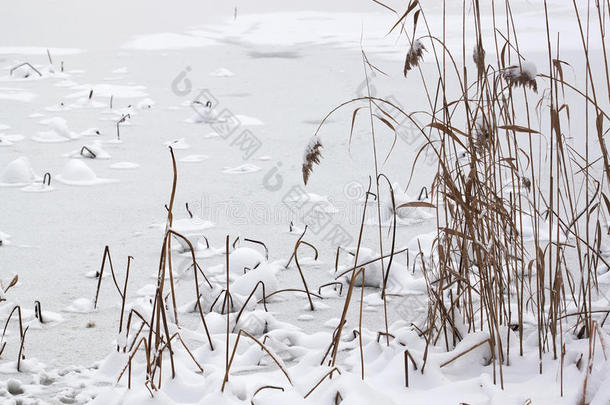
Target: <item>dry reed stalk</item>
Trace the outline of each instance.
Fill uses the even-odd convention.
[[[302,242],[301,240],[298,240],[296,245],[295,246],[293,254],[294,259],[302,281],[307,295],[311,311],[314,311],[314,307],[310,292],[306,281],[298,260],[298,249]],[[317,257],[317,249],[316,251],[316,259]]]
[[[230,366],[229,361],[229,339],[230,317],[230,311],[228,307],[229,303],[230,291],[230,287],[229,272],[230,268],[229,261],[229,234],[226,237],[225,251],[226,263],[226,285],[225,302],[227,306],[226,325],[226,333],[225,368],[225,379],[223,382],[222,390],[224,393],[224,385],[228,378],[229,370]],[[223,306],[224,309],[224,303]]]
[[[129,368],[128,384],[128,388],[132,387],[131,386],[131,363],[135,355],[138,351],[141,345],[144,344],[144,352],[146,356],[146,376],[147,382],[151,371],[150,359],[147,341],[145,337],[142,337],[138,342],[134,349],[131,352],[127,363],[119,375],[117,379],[117,385],[121,379],[125,372]]]
[[[247,238],[244,238],[244,241],[257,244],[263,247],[265,252],[265,259],[268,260],[269,260],[269,251],[265,243],[261,241]]]
[[[268,389],[273,389],[280,390],[283,392],[284,392],[284,388],[279,386],[267,385],[260,387],[253,393],[251,400],[251,405],[255,405],[254,401],[254,397],[260,392],[263,390]]]
[[[25,341],[26,334],[29,329],[28,325],[24,330],[22,335],[21,336],[20,348],[19,349],[17,363],[17,371],[21,373],[21,362],[22,358],[25,359],[25,355],[23,353]]]
[[[344,324],[346,323],[346,318],[350,303],[356,278],[355,275],[362,238],[364,227],[366,213],[366,209],[370,192],[371,184],[371,180],[369,177],[369,184],[365,198],[361,223],[356,252],[354,256],[354,265],[352,270],[352,274],[341,317],[337,330],[336,336],[333,336],[331,362],[331,366],[335,366],[340,340]]]
[[[3,341],[9,323],[12,317],[15,312],[18,314],[20,337],[23,337],[24,332],[23,327],[22,315],[21,308],[19,305],[15,305],[9,314],[6,321],[5,320],[5,325],[3,329],[2,336],[0,339],[0,342]]]
[[[294,288],[289,288],[285,289],[277,290],[271,293],[266,296],[266,300],[277,294],[283,293],[286,292],[298,292],[303,293],[307,295],[312,296],[319,299],[323,299],[323,297],[310,291],[309,292],[305,290]],[[263,302],[263,299],[260,300],[256,302],[259,303]]]
[[[221,392],[224,392],[225,386],[229,379],[229,372],[236,353],[236,350],[242,334],[254,341],[257,344],[267,353],[282,372],[285,376],[288,381],[292,386],[294,385],[289,375],[286,370],[279,361],[266,346],[257,339],[241,328],[236,339],[230,359],[228,362],[225,373],[221,390]]]
[[[29,67],[41,77],[43,77],[42,76],[41,72],[28,62],[24,62],[10,69],[9,74],[12,75],[14,71],[20,68],[20,67],[27,66]]]
[[[355,267],[364,267],[370,264],[380,261],[382,259],[382,255],[378,257],[367,261],[362,263],[358,263]],[[383,256],[383,258],[389,258],[393,256],[404,252],[408,252],[408,248],[404,248],[396,251],[392,254],[388,254]],[[354,270],[351,268],[349,269],[344,271],[335,277],[335,281],[336,280]]]
[[[343,291],[343,283],[339,282],[330,282],[320,286],[318,289],[318,294],[321,295],[321,289],[325,287],[334,286],[339,286],[339,296],[341,296]],[[336,287],[335,290],[336,292]]]
[[[256,291],[259,285],[262,287],[263,295],[263,302],[265,311],[267,312],[266,300],[265,285],[263,281],[259,281],[254,287],[245,301],[237,316],[235,320],[235,324],[232,330],[233,333],[235,329],[238,326],[239,320],[241,316],[249,301],[252,297]]]
[[[127,288],[129,276],[130,266],[131,260],[133,260],[133,256],[128,256],[127,266],[126,271],[124,286],[122,296],[121,312],[120,316],[119,329],[118,331],[119,335],[121,334],[123,325],[124,313],[126,301]],[[117,352],[120,350],[119,346],[117,343]]]
[[[225,314],[225,306],[229,312],[234,308],[234,305],[232,296],[231,296],[229,292],[228,294],[226,289],[222,289],[211,305],[210,308],[209,312],[212,312],[221,295],[225,294],[224,298],[223,299],[223,305],[221,309],[221,314]],[[225,301],[226,297],[228,295],[229,303],[227,306]]]
[[[493,345],[490,339],[487,339],[474,345],[466,350],[462,352],[450,359],[442,363],[439,367],[442,368],[446,366],[465,355],[470,352],[486,343],[490,346],[490,348],[492,356],[494,355],[493,346]]]
[[[294,258],[296,250],[296,246],[300,243],[304,236],[308,228],[308,227],[306,224],[303,232],[297,240],[295,244],[295,249],[293,249],[293,251],[289,260],[284,267],[286,270],[290,265],[291,263]]]
[[[201,366],[194,356],[191,351],[186,344],[179,333],[180,332],[175,332],[164,345],[160,348],[158,352],[160,356],[167,347],[170,351],[171,349],[171,342],[174,338],[178,338],[178,339],[183,347],[187,352],[192,361],[193,361],[198,368],[200,373],[203,373],[204,371],[203,367]]]
[[[122,116],[116,123],[117,135],[117,139],[120,140],[120,125],[128,119],[131,119],[131,117],[129,113],[128,114],[122,115]],[[171,150],[171,147],[170,148]]]
[[[375,69],[368,61],[365,52],[361,49],[364,73],[368,99],[368,107],[373,153],[373,157],[375,173],[375,183],[376,191],[375,198],[377,205],[378,235],[379,249],[381,257],[380,263],[381,267],[382,279],[386,280],[383,256],[383,241],[381,225],[381,207],[379,181],[380,175],[377,154],[377,147],[375,133],[374,116],[389,128],[394,131],[394,143],[387,156],[386,161],[393,149],[396,139],[396,130],[393,124],[386,119],[376,114],[373,114],[373,103],[371,99],[371,92],[367,70],[367,66],[371,69]],[[386,333],[388,333],[388,326],[387,305],[385,291],[385,281],[382,290],[382,296],[384,311],[384,317]],[[363,274],[361,296],[360,311],[359,328],[361,328],[364,284],[364,272]],[[360,336],[360,344],[362,371],[362,378],[364,381],[364,368],[361,337]],[[356,109],[352,118],[352,131],[357,111]],[[384,111],[381,107],[376,105],[387,117],[392,117]],[[407,68],[405,64],[405,77]],[[387,339],[387,344],[389,347],[389,339]],[[418,12],[416,12],[415,19],[417,18]]]
[[[332,378],[332,373],[336,371],[341,376],[341,372],[337,367],[333,367],[333,368],[323,375],[313,387],[305,394],[304,399],[307,399],[309,395],[311,395],[320,384],[327,378],[333,379]]]
[[[44,324],[45,323],[43,319],[41,305],[40,301],[36,300],[34,303],[35,317],[41,324]]]
[[[212,350],[214,350],[213,345],[205,319],[201,305],[199,297],[201,297],[198,278],[196,269],[200,268],[196,261],[195,252],[194,248],[189,240],[183,235],[177,232],[172,230],[167,230],[167,238],[171,235],[178,238],[182,239],[187,245],[191,254],[191,258],[192,262],[191,266],[195,269],[194,272],[194,280],[196,295],[198,297],[197,302],[197,306],[200,316],[203,325],[209,342]],[[211,289],[213,288],[211,284],[203,271],[200,271],[208,285]],[[173,279],[172,282],[172,297],[176,297],[173,290]],[[176,309],[175,300],[174,303],[174,310],[177,311]],[[176,318],[175,318],[177,323],[177,316]],[[171,275],[170,278],[171,281]]]
[[[97,307],[98,299],[104,272],[106,261],[107,259],[110,266],[112,278],[115,286],[120,296],[122,297],[122,293],[120,288],[119,288],[115,273],[113,267],[109,247],[110,246],[106,245],[104,251],[102,262],[100,269],[98,273],[98,281],[96,290],[96,294],[94,304],[94,309],[98,308]]]
[[[417,365],[414,359],[410,353],[408,349],[407,348],[404,352],[404,358],[405,378],[405,385],[408,389],[409,385],[409,378],[408,361],[411,360],[414,370],[418,369]]]

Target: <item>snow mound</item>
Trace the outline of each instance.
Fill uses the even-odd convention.
[[[33,140],[44,143],[51,142],[65,142],[74,139],[78,139],[80,135],[70,130],[65,119],[60,117],[55,117],[41,121],[41,123],[49,126],[49,131],[38,132],[37,136],[32,137]]]
[[[90,313],[94,311],[94,305],[93,301],[87,298],[79,298],[75,300],[69,305],[65,309],[66,312],[81,313]]]
[[[108,179],[98,178],[94,171],[85,163],[81,160],[71,159],[66,164],[60,174],[56,176],[57,180],[65,184],[74,185],[79,185],[83,186],[101,184],[112,182],[116,180]]]
[[[229,270],[230,280],[234,281],[243,276],[255,270],[260,266],[266,267],[267,262],[264,256],[255,249],[247,247],[238,247],[229,254]],[[243,295],[248,295],[258,280],[252,284],[251,280],[258,278],[262,280],[266,283],[264,279],[271,279],[268,274],[272,270],[266,270],[263,272],[257,273],[253,276],[247,277],[243,282],[243,287],[238,287]],[[217,276],[220,280],[224,280],[226,272],[226,265],[223,259],[222,263],[208,268],[211,273]],[[250,285],[249,291],[246,291]]]
[[[235,74],[227,68],[222,67],[220,68],[219,68],[210,73],[210,76],[217,77],[230,77],[235,76]]]
[[[238,277],[231,285],[230,290],[232,294],[235,293],[247,298],[254,288],[257,287],[254,297],[258,300],[263,299],[263,292],[262,287],[256,285],[260,282],[264,283],[265,292],[265,296],[279,289],[279,283],[276,276],[279,270],[279,267],[268,264],[261,264],[255,269],[248,271],[243,275]],[[231,264],[229,269],[232,269]],[[261,259],[262,255],[258,258]]]
[[[67,157],[81,159],[110,159],[111,155],[101,147],[100,142],[97,141],[92,144],[86,145],[82,148],[73,151],[65,155]]]
[[[357,269],[364,268],[364,287],[383,288],[384,276],[382,272],[380,257],[379,253],[371,249],[365,247],[361,247],[358,256],[358,264]],[[394,257],[394,261],[387,279],[387,283],[386,287],[389,292],[396,293],[403,293],[407,291],[419,290],[421,286],[420,280],[416,280],[403,269],[399,269],[397,263],[402,262],[403,253],[399,253]],[[354,263],[354,257],[351,255],[345,255],[340,262],[339,273],[346,272],[341,278],[344,282],[349,283]],[[362,284],[362,279],[363,275],[359,273],[354,284],[359,288]],[[355,248],[347,249],[352,253],[356,252]],[[387,269],[388,260],[386,259],[383,264]],[[334,270],[330,274],[334,274]]]
[[[239,276],[244,274],[244,270],[246,267],[252,269],[266,262],[265,257],[255,249],[246,247],[239,247],[229,254],[229,269],[230,275]]]
[[[428,202],[426,194],[422,195],[422,201],[412,197],[405,192],[401,191],[401,185],[394,182],[393,187],[395,203],[395,210],[393,207],[391,197],[386,199],[382,198],[382,219],[389,222],[393,220],[393,213],[396,211],[397,223],[403,225],[408,225],[425,221],[425,220],[434,218],[435,216],[433,208],[423,207],[399,207],[404,204],[415,202]]]
[[[30,164],[29,160],[25,157],[21,157],[14,160],[7,165],[0,175],[0,186],[23,186],[34,182],[37,178]]]

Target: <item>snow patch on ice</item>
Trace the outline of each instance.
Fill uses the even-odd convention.
[[[148,51],[171,50],[191,48],[208,46],[216,44],[216,41],[205,38],[188,35],[165,32],[137,36],[121,46],[122,49],[144,50]]]
[[[249,164],[244,164],[239,166],[231,168],[229,167],[225,167],[222,172],[226,174],[240,174],[253,173],[258,171],[262,169],[261,168],[255,165]]]
[[[35,99],[37,95],[23,89],[15,88],[10,88],[0,87],[0,99],[4,100],[26,102],[30,102]]]
[[[118,163],[111,164],[109,167],[112,169],[134,169],[140,167],[140,165],[136,163],[130,162],[116,162]]]
[[[210,76],[217,77],[231,77],[236,75],[233,72],[226,68],[225,68],[222,67],[215,70],[210,73]]]
[[[195,154],[193,155],[189,155],[184,157],[179,160],[181,162],[185,162],[192,163],[201,162],[209,158],[209,156],[204,154]]]

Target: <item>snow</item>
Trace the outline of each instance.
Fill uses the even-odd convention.
[[[226,68],[225,68],[222,67],[215,70],[210,73],[210,76],[217,77],[232,77],[236,75],[233,72]]]
[[[268,264],[259,264],[256,268],[248,271],[244,274],[240,276],[231,284],[230,289],[233,292],[242,296],[247,297],[252,292],[259,282],[264,283],[265,294],[270,294],[279,289],[279,283],[276,276],[279,269]],[[258,287],[254,295],[258,301],[263,299],[262,287]],[[245,262],[240,261],[239,264],[243,264]],[[247,264],[251,264],[251,262],[247,262]]]
[[[0,100],[18,101],[27,103],[32,101],[38,96],[35,94],[27,91],[23,89],[13,88],[6,88],[0,87]]]
[[[0,46],[0,54],[7,55],[5,54],[16,55],[37,55],[46,56],[47,50],[53,55],[61,56],[70,55],[74,55],[79,54],[85,52],[83,49],[73,48],[43,47],[39,46]]]
[[[204,38],[199,38],[191,36],[166,32],[167,33],[158,33],[138,36],[122,45],[122,49],[128,49],[149,51],[170,50],[199,47],[203,47],[215,44],[215,42]]]
[[[244,164],[236,167],[227,167],[223,169],[223,173],[230,174],[242,174],[253,173],[261,170],[261,168],[255,165],[251,164]]]
[[[118,163],[114,163],[109,166],[112,169],[117,169],[121,170],[130,169],[135,169],[139,167],[140,165],[136,163],[132,162],[116,162]]]
[[[499,372],[488,343],[462,354],[490,337],[486,332],[471,333],[455,314],[463,340],[446,348],[443,334],[430,347],[415,327],[423,325],[429,309],[429,289],[438,284],[432,269],[441,254],[436,247],[437,209],[420,206],[396,208],[396,250],[409,250],[394,256],[385,303],[381,293],[383,274],[380,260],[364,266],[365,289],[360,289],[361,276],[356,281],[337,356],[338,371],[303,398],[331,368],[323,358],[338,327],[350,281],[368,176],[373,173],[367,113],[360,112],[347,153],[352,109],[331,118],[318,136],[310,138],[320,121],[333,106],[363,94],[361,48],[372,62],[390,75],[371,77],[375,96],[391,96],[411,112],[426,108],[418,73],[402,78],[402,66],[409,42],[389,31],[397,16],[375,2],[314,2],[304,5],[273,1],[229,4],[189,1],[179,7],[119,3],[113,0],[75,7],[15,2],[5,6],[0,58],[0,162],[1,210],[0,279],[4,288],[15,273],[20,282],[7,292],[0,288],[0,320],[3,324],[15,305],[20,304],[27,333],[20,373],[16,366],[21,334],[15,318],[7,325],[6,348],[0,358],[0,403],[189,404],[273,404],[284,403],[335,404],[338,392],[343,404],[387,403],[476,404],[580,404],[587,364],[588,342],[566,331],[563,365],[546,350],[539,366],[535,315],[524,313],[524,356],[519,356],[518,333],[500,325],[499,338],[512,355],[503,365],[504,390],[494,378]],[[165,273],[165,305],[169,334],[178,333],[205,371],[201,372],[176,336],[172,342],[176,374],[173,379],[167,349],[163,355],[162,385],[152,399],[147,386],[144,350],[133,351],[130,390],[126,374],[117,382],[131,355],[129,348],[142,321],[134,315],[129,329],[125,320],[132,309],[151,320],[161,251],[173,174],[167,145],[174,150],[178,169],[172,228],[192,242],[200,272],[195,273],[188,243],[173,237],[170,252],[176,295],[169,294],[170,273]],[[393,141],[391,132],[377,123],[379,169],[392,180],[396,206],[417,201],[437,202],[418,196],[422,185],[430,188],[437,165],[423,163],[412,180],[409,171],[423,137],[398,137],[391,159],[383,160]],[[520,51],[527,59],[513,72],[534,80],[548,65],[542,1],[512,0],[511,6],[521,26]],[[358,263],[374,260],[390,251],[394,211],[386,181],[380,183],[379,195],[370,195]],[[572,63],[563,69],[568,80],[584,72],[571,2],[561,1],[550,8],[552,34],[561,29],[561,56]],[[586,392],[586,403],[605,404],[610,396],[609,366],[603,349],[609,340],[607,324],[600,332]],[[122,298],[106,262],[97,311],[93,308],[103,247],[109,245],[119,291],[124,285],[128,255],[132,255],[122,332],[118,332]],[[462,52],[461,4],[447,2],[447,47]],[[300,157],[309,138],[308,156],[323,136],[322,164],[314,167],[310,184],[303,188]],[[225,390],[221,392],[227,349],[230,354],[242,328],[264,343],[286,371],[291,383],[265,350],[242,333]],[[316,246],[321,256],[314,261],[312,248],[300,246],[299,263],[316,308],[311,311],[302,278],[290,256],[307,225],[303,240]],[[600,297],[590,309],[606,310],[610,273],[599,263]],[[247,129],[263,143],[253,156],[246,154],[235,138]],[[495,59],[488,5],[484,5],[482,19],[488,63]],[[421,38],[414,43],[427,49],[421,65],[423,77],[436,73],[429,39]],[[441,4],[427,0],[426,22],[438,33]],[[214,350],[210,346],[196,304],[194,274],[198,274],[200,300]],[[535,239],[531,221],[527,220],[517,229],[528,245]],[[409,368],[409,388],[405,388],[405,348],[419,365]],[[600,42],[590,38],[596,67],[603,65]],[[26,60],[43,73],[42,79],[28,66],[9,75],[9,69]],[[540,218],[539,241],[549,240],[548,219]],[[571,109],[571,125],[579,129],[585,112]],[[352,239],[337,242],[330,236],[339,226]],[[225,236],[230,234],[228,287],[226,281]],[[44,323],[34,317],[34,300],[42,301]],[[116,140],[116,122],[127,112],[132,118],[121,124],[121,141]],[[383,249],[378,247],[377,202],[380,206]],[[229,288],[234,305],[222,312],[225,288]],[[190,88],[188,95],[179,95],[172,83],[182,72],[180,89]],[[465,49],[473,49],[474,30],[467,29]],[[390,339],[386,345],[384,311],[387,303]],[[95,160],[80,155],[83,145],[95,153]],[[576,137],[573,147],[581,154],[586,142]],[[264,241],[270,253],[250,242],[248,238]],[[361,380],[360,337],[366,378]],[[218,116],[227,110],[239,125]],[[263,302],[262,281],[267,295],[287,288]],[[253,288],[257,289],[238,319],[239,313]],[[51,187],[38,174],[51,173]],[[335,270],[335,248],[343,247]],[[454,86],[453,72],[448,69],[448,86]],[[564,396],[560,397],[560,376],[563,371]],[[534,211],[524,202],[525,219]],[[513,301],[510,309],[514,319],[519,310]],[[390,5],[401,13],[406,5],[395,3]],[[358,183],[355,195],[345,185]],[[358,325],[362,295],[362,330]],[[574,243],[574,237],[564,237],[566,246]],[[54,61],[49,66],[46,43]],[[452,207],[438,206],[440,215]],[[568,254],[570,267],[577,260]]]
[[[27,157],[21,157],[14,160],[9,163],[0,174],[0,185],[5,186],[21,186],[29,184],[37,179],[29,160]]]
[[[236,114],[237,121],[238,119],[240,123],[240,124],[246,126],[260,126],[265,124],[259,119],[258,118],[240,114]]]
[[[39,132],[37,136],[33,136],[32,139],[38,142],[46,143],[61,142],[66,142],[73,139],[77,139],[81,136],[70,130],[65,119],[61,117],[54,117],[48,119],[42,120],[41,123],[49,127],[50,131]]]
[[[209,158],[209,156],[204,154],[196,154],[192,155],[188,155],[180,159],[180,162],[191,163],[196,163],[201,162]]]
[[[61,172],[55,177],[58,181],[69,185],[82,186],[88,186],[109,183],[116,181],[112,179],[99,178],[91,168],[86,163],[81,160],[74,159],[70,159],[65,165]]]
[[[111,159],[111,155],[107,151],[103,149],[99,141],[94,141],[94,143],[84,145],[83,148],[75,150],[65,155],[67,157],[79,159]],[[87,149],[82,150],[86,147]]]
[[[190,146],[185,139],[186,138],[181,138],[175,140],[164,142],[164,145],[169,146],[170,146],[174,149],[179,150],[183,150],[188,149],[191,147]]]
[[[94,309],[94,303],[90,299],[86,298],[79,298],[75,300],[69,305],[64,310],[68,312],[83,313],[91,313]]]
[[[105,98],[109,99],[112,95],[115,98],[140,98],[147,97],[146,87],[141,85],[115,85],[102,83],[104,84],[84,84],[70,88],[73,90],[80,90],[65,96],[68,98],[75,98],[77,99],[88,98],[90,91],[93,90],[93,98]]]

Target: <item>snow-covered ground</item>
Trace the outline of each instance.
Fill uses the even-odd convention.
[[[332,368],[319,366],[338,324],[346,292],[341,295],[330,286],[313,299],[314,312],[303,292],[277,294],[265,306],[251,304],[235,328],[236,313],[231,314],[231,328],[248,330],[259,339],[265,333],[287,374],[277,368],[268,354],[243,335],[225,394],[220,393],[225,370],[225,317],[220,312],[221,297],[214,311],[207,311],[221,291],[225,275],[225,235],[239,237],[230,258],[231,289],[239,307],[259,280],[264,280],[267,293],[287,288],[303,289],[294,261],[285,269],[306,222],[309,226],[304,240],[318,247],[319,255],[301,245],[299,260],[312,292],[334,279],[336,246],[355,246],[369,176],[373,171],[370,138],[366,121],[356,126],[351,147],[348,149],[351,110],[331,117],[320,135],[324,140],[324,162],[305,188],[300,174],[303,150],[320,121],[335,105],[367,93],[361,57],[362,46],[371,62],[387,73],[372,78],[373,94],[391,98],[410,111],[425,108],[420,78],[401,76],[407,42],[395,33],[387,34],[397,17],[373,1],[311,1],[306,4],[281,1],[237,2],[190,1],[11,2],[0,13],[0,279],[5,285],[17,274],[18,282],[0,303],[0,320],[4,323],[15,303],[21,305],[24,324],[28,326],[22,372],[16,370],[19,348],[18,324],[11,322],[6,338],[6,350],[0,354],[0,403],[86,403],[95,397],[98,404],[153,402],[143,382],[143,363],[139,351],[132,372],[131,390],[127,390],[127,374],[116,383],[130,356],[121,349],[127,342],[117,334],[122,302],[107,267],[102,282],[97,308],[93,309],[104,246],[108,245],[121,289],[129,256],[131,261],[126,307],[150,314],[150,300],[154,296],[173,176],[169,145],[176,156],[178,178],[172,229],[186,235],[195,246],[198,262],[216,287],[204,298],[207,324],[216,350],[211,350],[194,305],[193,278],[186,243],[174,242],[181,335],[205,372],[182,348],[176,348],[177,377],[170,381],[168,359],[163,370],[165,379],[154,403],[249,403],[258,388],[269,384],[283,389],[265,389],[256,394],[256,403],[335,403],[337,391],[345,403],[576,403],[581,397],[582,373],[575,364],[587,342],[567,342],[563,398],[558,390],[559,364],[549,355],[539,376],[537,347],[533,340],[527,342],[528,356],[514,356],[510,367],[504,367],[505,390],[495,384],[488,345],[482,345],[445,367],[442,365],[467,349],[489,338],[484,333],[468,335],[451,353],[434,349],[424,374],[409,370],[409,388],[404,388],[404,347],[421,360],[425,343],[409,326],[425,316],[426,283],[418,272],[389,280],[388,288],[395,294],[387,299],[393,339],[388,347],[376,333],[384,329],[383,301],[379,298],[380,276],[369,280],[364,292],[362,339],[366,358],[366,380],[361,380],[358,340],[352,331],[358,327],[358,305],[351,306],[339,356],[341,378],[329,379],[304,400],[309,391]],[[435,159],[424,161],[406,191],[411,165],[424,139],[406,126],[383,170],[393,182],[400,204],[418,199],[422,186],[428,187],[436,169]],[[540,1],[512,1],[514,17],[522,26],[521,51],[539,66],[546,63],[544,10]],[[550,29],[561,32],[563,59],[573,61],[575,70],[583,70],[570,1],[555,3],[550,12],[554,26]],[[396,247],[407,247],[417,235],[425,235],[436,228],[432,210],[417,207],[400,215]],[[461,1],[448,6],[448,47],[461,49]],[[423,1],[432,31],[441,27],[441,1]],[[591,383],[596,403],[607,403],[610,391],[601,386],[608,362]],[[376,232],[365,232],[363,259],[376,257]],[[602,60],[599,42],[591,43],[593,60]],[[392,145],[391,136],[378,140],[385,154]],[[424,60],[423,71],[434,74],[435,64]],[[41,302],[43,323],[35,315],[35,301]],[[339,265],[349,269],[348,252]],[[395,2],[392,7],[402,11],[408,5]],[[405,264],[405,254],[395,257],[396,263]],[[263,241],[268,249],[246,239]],[[230,349],[238,336],[230,334]]]

